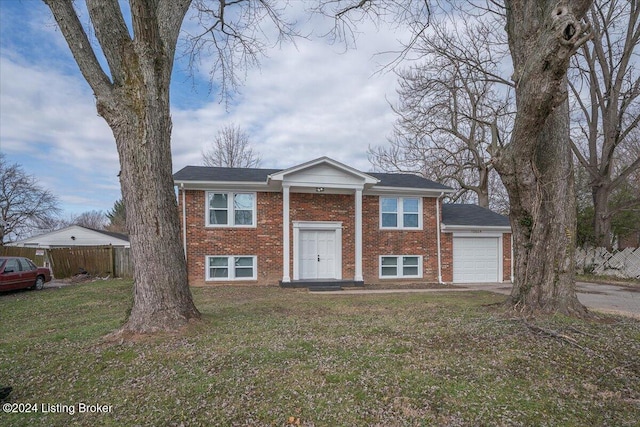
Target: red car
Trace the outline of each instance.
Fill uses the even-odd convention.
[[[39,268],[29,259],[22,257],[0,257],[0,291],[4,291],[28,288],[39,290],[43,288],[45,283],[51,280],[51,271],[47,268]]]

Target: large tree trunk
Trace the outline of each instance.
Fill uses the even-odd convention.
[[[575,243],[576,221],[574,183],[569,137],[566,73],[570,57],[585,39],[580,21],[591,1],[560,2],[555,1],[507,0],[507,29],[514,66],[517,112],[510,144],[495,156],[495,165],[509,193],[514,242],[514,281],[510,304],[525,311],[559,312],[574,315],[582,315],[587,312],[577,299],[575,291]]]
[[[514,282],[510,302],[513,306],[530,311],[557,312],[574,315],[583,315],[586,311],[577,299],[575,291],[575,245],[576,207],[574,181],[570,149],[566,141],[568,130],[568,118],[567,102],[555,108],[536,137],[536,149],[532,161],[520,163],[519,172],[502,177],[510,196],[511,206],[510,215],[513,229],[514,245]]]
[[[156,9],[140,5],[133,13],[133,27],[139,30],[137,36],[140,41],[124,52],[121,71],[127,84],[115,90],[118,103],[116,108],[98,99],[98,111],[108,122],[114,133],[121,163],[120,181],[127,215],[127,224],[135,268],[134,275],[135,291],[132,311],[122,330],[126,332],[145,333],[175,329],[200,316],[194,304],[188,285],[186,263],[180,237],[178,210],[173,184],[170,142],[172,129],[169,90],[174,51],[165,56]]]
[[[159,96],[148,95],[148,87],[127,88],[127,107],[113,114],[105,114],[110,124],[123,123],[113,127],[121,163],[120,177],[122,192],[127,214],[127,226],[130,238],[132,255],[135,267],[134,276],[135,285],[134,304],[127,322],[122,332],[148,333],[179,328],[190,320],[199,318],[199,313],[193,303],[188,285],[186,265],[180,237],[178,210],[173,185],[170,145],[171,129],[168,94]]]
[[[170,144],[171,122],[169,104],[169,90],[177,37],[191,0],[128,0],[131,10],[133,38],[130,34],[117,1],[87,0],[87,7],[95,35],[107,60],[110,74],[104,73],[70,0],[44,0],[50,8],[85,78],[95,92],[98,113],[107,121],[115,137],[121,165],[120,177],[135,270],[134,275],[135,287],[134,304],[128,319],[120,332],[129,333],[147,333],[178,328],[201,316],[193,303],[187,280],[186,264],[180,238],[178,211],[173,185]]]

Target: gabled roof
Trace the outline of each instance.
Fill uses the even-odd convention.
[[[327,166],[335,171],[339,171],[346,176],[356,177],[358,179],[367,184],[377,184],[378,180],[370,175],[339,162],[324,156],[284,170],[271,174],[269,178],[278,181],[284,180],[286,176],[294,175],[299,172],[312,169],[321,166]]]
[[[268,184],[271,177],[281,179],[283,175],[291,174],[322,163],[328,164],[359,177],[377,188],[399,188],[433,190],[448,192],[453,190],[449,187],[413,174],[397,173],[386,173],[362,172],[326,157],[322,157],[287,169],[232,168],[221,167],[187,166],[175,173],[173,177],[176,184],[186,183],[199,184],[208,183],[212,184],[229,183],[253,183]]]
[[[32,246],[39,247],[62,246],[87,246],[106,245],[111,244],[121,246],[128,246],[129,242],[129,237],[125,234],[93,229],[77,225],[72,225],[60,229],[34,236],[8,244],[11,246]]]
[[[486,227],[510,227],[510,222],[508,217],[494,212],[489,209],[472,204],[443,204],[442,209],[442,223],[446,226],[463,226]]]

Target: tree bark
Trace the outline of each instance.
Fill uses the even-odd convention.
[[[130,0],[133,33],[130,37],[117,1],[111,0],[87,0],[87,6],[96,37],[107,59],[110,75],[106,74],[101,68],[70,0],[46,0],[84,76],[94,91],[97,102],[97,111],[108,123],[114,134],[121,164],[120,178],[134,265],[134,303],[128,319],[120,333],[148,333],[179,328],[200,316],[193,302],[187,280],[186,264],[180,238],[178,210],[173,185],[170,143],[172,126],[169,105],[169,87],[178,33],[190,0],[158,0],[154,1]]]
[[[571,159],[566,75],[570,57],[587,38],[584,25],[579,22],[591,2],[587,1],[570,2],[513,0],[506,1],[509,44],[513,60],[517,111],[510,143],[498,152],[493,161],[510,196],[510,213],[514,242],[514,282],[509,304],[532,313],[537,311],[582,316],[587,311],[578,300],[575,291],[575,246],[576,218],[573,167]]]
[[[612,247],[611,224],[611,215],[609,211],[609,201],[611,190],[608,185],[603,185],[595,186],[592,187],[592,192],[594,207],[594,234],[596,246],[606,248],[610,251]]]

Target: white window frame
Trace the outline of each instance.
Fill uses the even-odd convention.
[[[257,280],[257,256],[251,255],[233,255],[229,256],[223,255],[209,255],[205,257],[205,281],[253,281]],[[227,258],[228,277],[211,277],[210,272],[210,267],[209,263],[211,258]],[[235,258],[252,258],[252,265],[253,275],[250,277],[236,277]]]
[[[380,255],[379,258],[379,279],[397,279],[416,278],[418,279],[423,277],[423,257],[420,255]],[[418,259],[418,275],[403,275],[404,266],[403,261],[404,257],[410,257]],[[388,275],[383,275],[383,258],[395,258],[397,262],[396,263],[396,275],[392,276]]]
[[[207,191],[205,195],[205,223],[206,227],[219,228],[256,228],[257,224],[257,192],[229,191]],[[240,194],[251,195],[253,199],[252,212],[252,225],[240,224],[235,224],[235,213],[234,204],[235,196]],[[210,214],[211,210],[210,203],[210,196],[214,194],[227,194],[227,224],[214,224],[210,222]]]
[[[394,197],[390,196],[379,196],[379,225],[381,230],[423,230],[423,199],[419,196],[398,196]],[[418,227],[404,227],[404,199],[418,199]],[[395,227],[383,225],[383,209],[382,207],[384,199],[397,199],[397,211],[395,212],[397,216],[397,224]],[[392,212],[384,212],[388,214]]]

